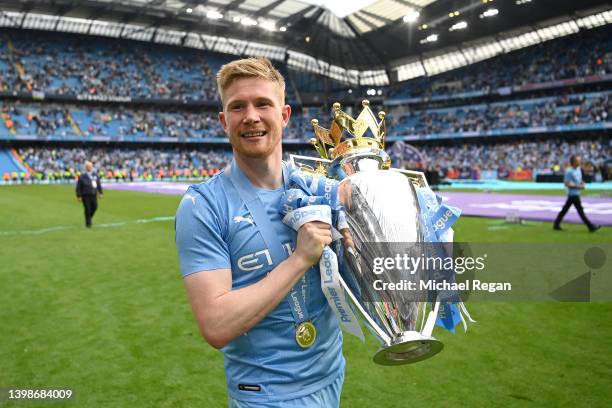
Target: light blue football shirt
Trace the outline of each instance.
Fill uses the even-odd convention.
[[[252,402],[271,402],[297,398],[314,392],[333,382],[344,370],[345,363],[342,353],[342,337],[337,321],[322,292],[318,268],[313,267],[306,274],[308,285],[307,310],[317,329],[317,338],[315,344],[306,350],[299,347],[295,339],[295,323],[287,297],[257,325],[222,349],[225,357],[225,368],[228,391],[233,399]],[[177,211],[175,229],[182,276],[218,269],[232,269],[232,289],[245,287],[262,279],[276,266],[248,210],[235,189],[221,177],[227,177],[220,174],[202,184],[191,186],[184,196]],[[270,222],[262,228],[273,228],[286,250],[292,251],[295,246],[296,233],[284,224],[279,209],[284,187],[275,191],[255,189],[263,203]],[[233,167],[238,170],[238,176],[246,178],[237,166]]]
[[[566,171],[564,179],[564,182],[570,182],[574,183],[578,186],[582,181],[581,167],[580,169],[579,165],[577,168],[570,167]],[[568,196],[580,196],[580,189],[576,188],[572,188],[568,187]]]

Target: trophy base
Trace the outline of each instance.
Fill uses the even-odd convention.
[[[408,332],[395,340],[390,346],[384,347],[378,350],[373,359],[375,363],[387,366],[408,364],[418,362],[429,358],[440,352],[444,347],[443,343],[430,336],[425,336],[417,332]]]

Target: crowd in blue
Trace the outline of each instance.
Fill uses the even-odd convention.
[[[119,140],[165,141],[172,140],[188,142],[205,141],[225,142],[223,131],[219,123],[216,112],[175,110],[136,109],[128,106],[96,107],[60,104],[5,101],[0,105],[0,111],[5,115],[4,126],[0,127],[0,138],[8,139],[22,137],[33,139],[72,140],[95,140],[99,138]],[[582,93],[566,93],[554,96],[436,108],[402,106],[390,108],[387,118],[390,138],[411,137],[415,139],[424,139],[440,137],[452,138],[463,135],[484,135],[488,132],[514,129],[516,134],[528,132],[532,129],[546,127],[542,132],[556,132],[560,130],[555,126],[564,126],[570,131],[582,126],[596,130],[609,123],[612,90]],[[284,137],[286,141],[305,142],[314,136],[310,120],[317,117],[322,124],[331,121],[331,111],[320,108],[296,108]]]
[[[142,173],[163,170],[166,175],[174,169],[221,167],[227,160],[227,141],[217,119],[218,98],[214,72],[235,56],[142,42],[23,30],[3,30],[0,45],[0,128],[0,140],[52,141],[124,141],[153,142],[148,148],[23,148],[19,151],[30,166],[44,175],[77,168],[84,157],[90,156],[103,168]],[[579,152],[602,179],[608,178],[610,150],[610,82],[612,71],[612,37],[608,26],[544,43],[439,75],[420,78],[377,89],[383,96],[374,99],[373,109],[386,111],[390,142],[401,140],[411,141],[440,140],[438,144],[425,144],[421,147],[427,159],[427,167],[445,173],[449,168],[465,172],[474,168],[500,171],[523,169],[562,171],[569,154]],[[320,93],[330,97],[346,97],[350,88],[356,106],[366,87],[351,87],[315,74],[295,70],[282,63],[275,63],[287,79],[287,101],[294,106],[292,118],[283,138],[294,150],[314,136],[310,120],[317,117],[323,125],[331,121],[330,106],[301,106],[300,95]],[[209,107],[123,103],[94,104],[78,102],[81,95],[121,97],[144,100],[198,101]],[[579,83],[585,78],[595,78],[590,87],[560,86],[542,93],[520,91],[520,87],[570,80]],[[195,142],[220,143],[215,150],[188,148],[170,150],[154,147],[156,142]],[[467,137],[516,136],[515,140],[483,143],[481,138],[471,143]],[[37,100],[39,94],[69,96],[66,102]],[[524,137],[533,133],[553,135],[557,138],[536,141]],[[582,139],[559,139],[565,132],[588,134]],[[35,98],[6,97],[15,93]],[[347,109],[357,115],[358,110],[349,103]]]
[[[469,179],[474,172],[494,171],[499,174],[507,174],[511,171],[526,170],[548,174],[561,174],[568,163],[568,158],[574,154],[581,155],[585,164],[584,170],[593,180],[606,181],[610,179],[611,164],[607,160],[612,154],[612,142],[609,138],[597,138],[569,140],[558,138],[536,141],[519,140],[496,143],[472,143],[417,146],[420,153],[419,159],[403,157],[393,163],[399,167],[435,171],[442,179],[452,172]],[[141,179],[150,173],[155,178],[160,174],[169,179],[175,174],[185,174],[186,169],[190,174],[197,170],[202,174],[211,170],[225,168],[231,161],[231,151],[226,149],[150,148],[80,148],[29,147],[18,149],[18,153],[34,171],[41,174],[43,179],[50,179],[59,174],[71,178],[81,169],[85,160],[91,159],[106,178],[108,172],[120,174],[122,179],[129,177]],[[315,149],[285,150],[285,160],[291,153],[315,157]],[[392,144],[388,144],[388,151],[396,159]]]

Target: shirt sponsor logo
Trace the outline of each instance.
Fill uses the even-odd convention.
[[[269,249],[264,249],[252,253],[241,256],[237,261],[237,265],[239,269],[246,272],[260,269],[265,266],[272,266],[273,263]],[[291,243],[286,243],[282,245],[286,248],[288,254],[290,255],[292,251]]]

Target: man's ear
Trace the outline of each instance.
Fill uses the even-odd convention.
[[[286,128],[289,122],[289,121],[291,114],[291,109],[290,105],[284,105],[282,108],[283,129],[284,128]]]
[[[224,131],[227,133],[227,124],[225,114],[224,112],[219,112],[218,115],[219,121]]]

